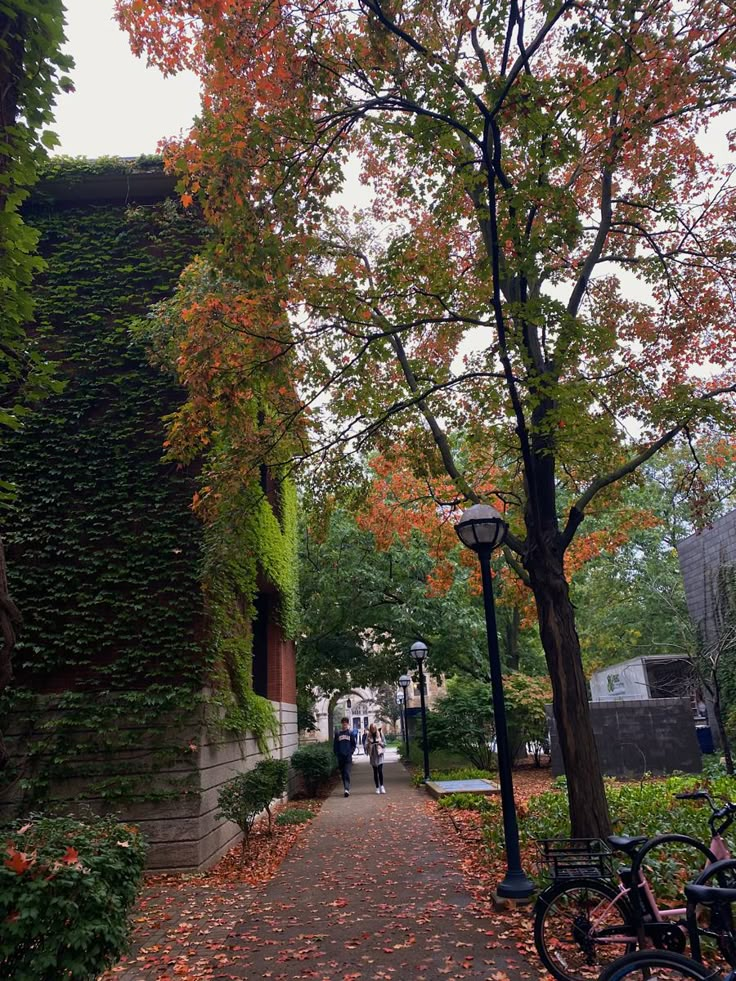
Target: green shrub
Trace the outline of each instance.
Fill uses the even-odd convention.
[[[145,859],[145,847],[138,830],[109,819],[94,819],[84,822],[66,817],[40,817],[2,829],[3,862],[0,869],[0,977],[23,981],[93,981],[127,949],[128,915],[137,895]]]
[[[680,833],[694,837],[708,845],[710,838],[707,820],[711,813],[707,803],[677,800],[674,795],[685,790],[706,789],[716,798],[736,799],[736,779],[725,775],[712,778],[702,775],[673,776],[660,780],[649,777],[640,783],[620,783],[610,779],[604,781],[614,833],[620,834],[652,836],[667,833]],[[568,802],[564,785],[531,799],[525,812],[519,811],[520,839],[528,844],[539,838],[569,837],[570,833]],[[667,898],[677,891],[676,887],[689,880],[703,867],[704,858],[691,847],[668,844],[651,852],[647,859],[647,875],[659,897]],[[503,832],[499,803],[493,799],[483,817],[483,832],[487,845],[494,850],[502,846]],[[736,845],[736,835],[726,834],[732,851]]]
[[[315,816],[312,811],[306,809],[296,808],[289,808],[279,814],[276,818],[275,823],[280,826],[297,825],[308,822]]]
[[[288,774],[288,761],[267,758],[259,762],[253,770],[239,774],[224,784],[218,792],[218,800],[219,812],[216,817],[234,821],[243,833],[243,851],[246,847],[248,838],[258,815],[265,810],[268,817],[268,832],[271,833],[272,825],[271,803],[282,796],[286,789]]]
[[[307,794],[312,797],[330,778],[337,768],[337,762],[331,743],[316,743],[306,745],[297,750],[291,757],[291,763],[294,768],[302,777],[305,783]]]
[[[640,783],[619,783],[610,779],[605,781],[606,792],[614,833],[651,836],[658,833],[675,832],[688,834],[708,842],[710,833],[706,822],[710,813],[707,804],[676,800],[674,796],[678,792],[700,788],[706,789],[716,798],[736,799],[736,779],[725,776],[709,779],[704,775],[694,776],[672,776],[661,780],[648,778]],[[570,835],[566,792],[562,790],[551,790],[535,798],[522,822],[523,832],[528,838],[563,837]]]
[[[432,762],[430,758],[430,776],[433,781],[454,780],[487,779],[494,779],[496,775],[490,771],[473,767],[464,766],[445,770],[436,770],[431,766]],[[413,775],[412,779],[415,786],[420,786],[423,782],[423,771]]]
[[[433,749],[429,753],[430,774],[454,770],[468,769],[468,758],[449,749]],[[415,740],[410,744],[410,750],[408,757],[404,749],[400,750],[402,760],[412,767],[423,771],[423,754],[419,741]]]
[[[492,801],[487,796],[482,794],[460,793],[452,793],[439,798],[437,802],[439,808],[477,811],[484,812],[491,810]]]
[[[462,755],[466,761],[477,767],[487,769],[491,766],[494,755],[490,747],[495,733],[490,689],[487,683],[463,676],[448,678],[445,694],[437,701],[434,709],[427,717],[428,741],[429,748],[451,747],[453,751]]]

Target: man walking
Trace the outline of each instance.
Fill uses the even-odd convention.
[[[341,719],[341,730],[335,732],[333,748],[336,755],[344,789],[344,797],[349,797],[350,790],[352,759],[357,743],[356,737],[349,727],[349,720],[346,716]]]

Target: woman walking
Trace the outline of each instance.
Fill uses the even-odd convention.
[[[383,774],[383,765],[385,745],[385,741],[381,729],[376,727],[374,722],[369,728],[366,747],[373,770],[374,780],[376,788],[376,794],[385,794]]]

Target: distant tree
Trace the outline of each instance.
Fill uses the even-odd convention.
[[[374,700],[378,707],[379,713],[379,719],[384,722],[389,723],[394,731],[398,730],[401,712],[397,699],[397,690],[396,685],[384,684],[374,690],[373,695]]]
[[[692,655],[694,648],[693,626],[688,613],[676,544],[736,506],[736,446],[726,438],[708,437],[683,448],[670,447],[642,467],[636,482],[624,489],[615,505],[588,519],[590,533],[608,536],[623,524],[628,526],[625,539],[617,548],[594,556],[575,573],[570,592],[576,605],[578,629],[587,673],[631,657],[669,654]]]
[[[344,508],[334,508],[317,523],[312,521],[308,501],[300,548],[303,620],[297,655],[297,676],[300,690],[343,693],[351,689],[393,684],[408,666],[410,645],[420,635],[432,644],[432,671],[457,670],[461,663],[470,669],[476,660],[481,665],[484,640],[482,608],[471,600],[462,578],[449,589],[435,590],[432,586],[433,558],[420,534],[411,535],[406,542],[394,538],[385,548],[378,548],[374,532],[361,528],[356,517]]]
[[[508,719],[509,734],[516,734],[516,745],[512,744],[512,751],[515,756],[525,751],[526,744],[531,744],[535,765],[540,766],[542,754],[549,751],[548,722],[545,709],[551,700],[551,686],[547,678],[533,677],[517,672],[504,676],[504,693]]]
[[[457,676],[447,680],[446,692],[437,702],[431,714],[431,737],[435,745],[442,745],[467,758],[469,762],[481,769],[490,770],[495,768],[495,755],[491,745],[495,735],[494,719],[491,704],[491,692],[487,684],[471,678]]]

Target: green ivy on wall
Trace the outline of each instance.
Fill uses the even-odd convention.
[[[162,416],[175,407],[178,395],[167,380],[148,365],[145,350],[129,337],[128,320],[165,295],[202,235],[196,222],[167,201],[153,207],[68,207],[40,204],[27,212],[27,220],[41,231],[40,249],[49,266],[36,288],[36,334],[66,383],[63,392],[47,399],[0,451],[0,468],[18,487],[17,503],[5,529],[11,589],[25,621],[13,658],[16,681],[5,702],[11,718],[42,727],[43,739],[31,742],[33,763],[23,774],[31,801],[44,797],[50,780],[84,778],[93,793],[127,795],[135,775],[110,781],[109,765],[88,760],[88,755],[129,750],[144,769],[153,759],[160,769],[178,750],[171,740],[140,747],[140,735],[129,724],[155,728],[173,711],[193,706],[206,667],[192,611],[201,607],[198,563],[203,531],[189,509],[193,477],[161,462]]]
[[[291,480],[285,479],[280,484],[280,521],[259,485],[243,489],[239,496],[221,505],[206,527],[204,577],[208,608],[212,617],[211,644],[220,682],[216,687],[216,696],[224,710],[223,725],[230,730],[252,729],[261,744],[265,735],[277,733],[277,723],[271,703],[252,692],[253,646],[252,624],[256,616],[255,599],[258,592],[259,571],[275,587],[278,600],[278,615],[285,636],[294,638],[297,630],[297,505],[296,490]]]
[[[272,704],[252,691],[252,621],[259,569],[278,591],[281,622],[291,637],[296,631],[296,499],[293,485],[283,482],[279,522],[259,488],[247,488],[216,521],[201,523],[191,510],[198,463],[187,468],[161,458],[166,418],[178,408],[183,396],[169,373],[151,364],[147,345],[131,326],[148,315],[150,306],[170,295],[179,274],[203,238],[199,219],[169,199],[150,206],[75,206],[45,201],[38,195],[26,219],[41,232],[40,248],[49,268],[37,282],[35,333],[66,384],[62,392],[49,398],[0,449],[0,473],[18,486],[17,506],[4,532],[8,546],[10,589],[26,621],[14,657],[16,680],[0,706],[4,731],[41,731],[20,774],[29,802],[42,802],[52,784],[65,779],[73,792],[127,799],[187,792],[187,782],[149,790],[144,774],[165,768],[193,751],[180,729],[208,689],[226,729],[252,732],[262,747],[277,728]],[[56,162],[49,177],[118,172],[119,163],[73,161],[68,167]],[[122,752],[128,756],[122,775],[109,760]]]

